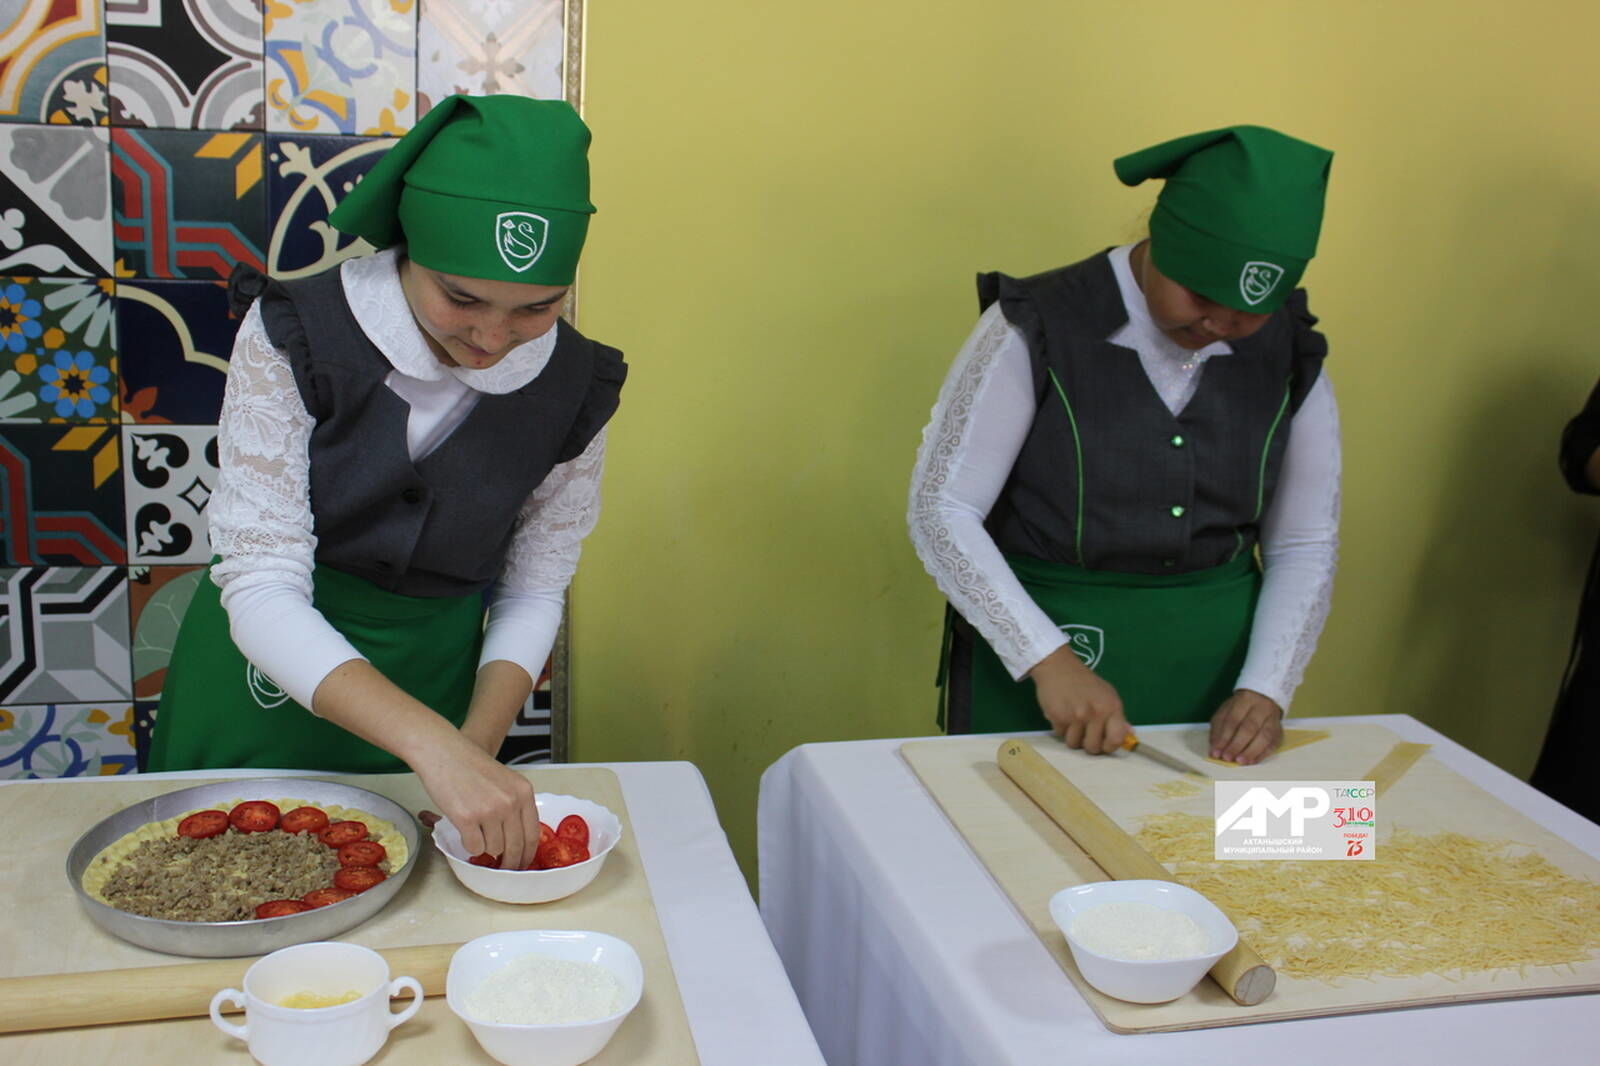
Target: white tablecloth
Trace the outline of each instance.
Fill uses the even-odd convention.
[[[1116,1035],[1103,1025],[899,755],[899,739],[806,745],[785,754],[762,777],[758,817],[761,912],[829,1066],[1058,1066],[1062,1064],[1202,1063],[1475,1064],[1600,1064],[1600,997],[1591,995],[1485,1002],[1162,1034]],[[1405,739],[1431,743],[1435,756],[1501,800],[1599,858],[1600,828],[1406,715],[1351,718],[1293,720],[1298,728],[1356,721],[1381,723]]]
[[[682,762],[600,764],[618,775],[659,919],[702,1066],[823,1066],[823,1061],[724,835],[703,779],[694,765]],[[142,775],[140,780],[228,776],[284,776],[284,770],[234,770]],[[79,779],[85,788],[115,778]],[[28,782],[0,782],[13,787],[28,787]]]

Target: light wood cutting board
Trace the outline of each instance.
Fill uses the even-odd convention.
[[[491,932],[532,928],[597,930],[623,938],[637,950],[645,970],[645,995],[593,1066],[695,1066],[699,1062],[616,775],[605,768],[541,767],[532,775],[540,791],[575,795],[605,805],[623,821],[623,836],[594,882],[566,900],[526,906],[499,903],[474,895],[458,882],[424,830],[419,865],[384,911],[338,939],[377,948],[466,941]],[[0,977],[181,964],[185,959],[137,948],[105,933],[87,917],[65,880],[65,855],[73,842],[100,819],[142,799],[207,782],[130,780],[96,785],[49,783],[0,789],[0,822],[7,834],[7,861],[0,864],[0,895],[10,917],[0,935]],[[218,1031],[206,1017],[0,1036],[0,1061],[16,1066],[117,1062],[118,1066],[168,1066],[181,1046],[183,1062],[251,1063],[245,1044]],[[394,1031],[373,1066],[494,1063],[440,996],[427,999],[417,1015]],[[382,794],[414,812],[430,805],[414,774],[328,778]],[[241,795],[248,794],[253,782],[240,780]]]
[[[1065,939],[1048,914],[1048,899],[1062,887],[1105,879],[1104,873],[995,765],[1001,735],[914,742],[901,745],[902,756],[1109,1029],[1121,1033],[1193,1029],[1462,1001],[1600,991],[1600,956],[1571,968],[1533,967],[1525,973],[1471,974],[1457,980],[1436,976],[1343,980],[1335,984],[1280,975],[1275,992],[1257,1007],[1239,1006],[1208,978],[1182,999],[1163,1005],[1128,1004],[1090,988],[1075,968]],[[1379,807],[1379,857],[1386,826],[1401,825],[1420,832],[1451,830],[1478,837],[1514,839],[1532,847],[1569,874],[1600,881],[1600,862],[1506,806],[1430,756],[1425,756],[1385,793]],[[1401,739],[1383,726],[1355,723],[1333,727],[1329,738],[1283,753],[1260,766],[1227,768],[1204,762],[1205,728],[1143,733],[1141,740],[1225,780],[1359,780]],[[1134,756],[1096,757],[1068,749],[1054,738],[1038,738],[1033,746],[1130,834],[1137,832],[1141,816],[1179,810],[1212,818],[1212,789],[1185,800],[1161,799],[1151,787],[1180,777],[1152,761]]]

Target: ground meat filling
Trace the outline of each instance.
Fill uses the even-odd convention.
[[[273,899],[296,899],[313,890],[328,887],[340,865],[336,853],[311,834],[289,834],[279,831],[243,834],[230,827],[224,834],[206,839],[179,837],[145,841],[124,857],[101,890],[106,901],[116,908],[143,916],[171,920],[211,922],[255,919],[255,906]]]

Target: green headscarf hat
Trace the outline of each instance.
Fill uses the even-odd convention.
[[[467,277],[555,286],[573,282],[591,214],[587,152],[591,133],[569,103],[506,95],[478,96],[453,95],[442,100],[384,155],[329,216],[331,225],[382,248],[403,242],[411,259],[433,270]]]
[[[1178,138],[1114,160],[1115,173],[1129,187],[1151,178],[1166,178],[1150,221],[1150,254],[1160,272],[1212,301],[1242,311],[1265,313],[1277,309],[1294,289],[1316,249],[1332,152],[1260,126],[1236,126]]]

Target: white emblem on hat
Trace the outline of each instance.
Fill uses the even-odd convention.
[[[519,273],[528,269],[539,259],[546,247],[549,224],[546,218],[527,212],[500,212],[495,221],[495,235],[496,247],[502,260],[514,271]]]
[[[1240,277],[1240,290],[1245,301],[1252,306],[1260,303],[1270,295],[1284,274],[1284,269],[1278,265],[1263,261],[1250,261],[1245,264]]]

